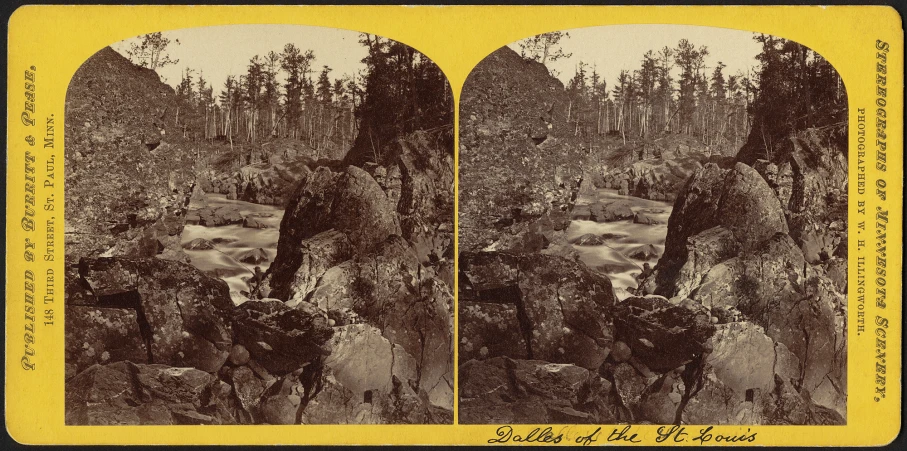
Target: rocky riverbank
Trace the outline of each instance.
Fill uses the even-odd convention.
[[[614,189],[621,195],[626,195],[649,200],[673,202],[687,180],[695,172],[709,162],[725,166],[733,163],[733,157],[728,157],[721,153],[719,149],[713,149],[686,135],[665,133],[650,141],[632,142],[622,145],[616,137],[606,137],[602,152],[611,154],[610,158],[606,158],[602,161],[590,161],[585,171],[585,178],[597,188]]]
[[[279,183],[262,171],[244,178],[252,200],[271,203],[284,196],[289,205],[282,217],[263,208],[206,195],[204,170],[189,164],[192,145],[174,132],[178,126],[143,101],[167,110],[174,94],[153,72],[138,68],[108,48],[88,60],[75,76],[67,100],[67,157],[66,356],[66,423],[73,425],[146,424],[251,424],[452,423],[453,348],[452,247],[453,154],[419,131],[400,139],[395,153],[379,164],[348,166],[310,164],[306,169],[278,166]],[[223,252],[232,262],[224,269],[204,258],[210,252]],[[261,273],[238,274],[233,263],[245,261],[246,266],[260,266]],[[226,249],[231,243],[254,244],[250,249]],[[230,241],[231,235],[256,234]],[[284,178],[279,167],[294,173]]]
[[[540,64],[524,60],[505,47],[479,63],[463,88],[461,138],[461,197],[459,277],[459,364],[460,422],[477,423],[844,424],[846,409],[846,280],[840,279],[846,240],[839,206],[846,203],[845,153],[837,140],[818,130],[804,130],[775,152],[771,161],[748,157],[753,153],[745,147],[734,162],[718,164],[697,161],[682,173],[664,177],[677,195],[672,209],[642,209],[622,199],[577,202],[591,192],[581,172],[569,172],[569,161],[590,167],[596,163],[571,157],[570,135],[555,113],[568,105],[561,86]],[[621,251],[621,261],[651,264],[621,286],[620,297],[608,276],[634,270],[593,263],[587,250],[619,239],[613,231],[591,232],[593,225],[613,223],[647,227],[666,226],[664,248],[656,242]],[[506,177],[510,165],[519,166],[533,181],[523,185]],[[521,122],[538,116],[548,122],[537,129]],[[521,150],[518,158],[501,157],[510,148]],[[672,199],[649,192],[641,197]],[[628,186],[611,187],[631,194]],[[550,142],[564,147],[543,147]]]

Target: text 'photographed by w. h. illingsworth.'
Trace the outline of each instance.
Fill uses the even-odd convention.
[[[65,419],[67,425],[158,424],[310,424],[453,423],[453,218],[454,205],[453,100],[447,78],[431,60],[407,45],[375,35],[334,29],[284,25],[232,25],[157,32],[118,42],[95,53],[78,69],[68,88],[65,113],[66,225]]]
[[[667,25],[629,25],[576,29],[533,36],[494,51],[473,70],[462,89],[459,132],[458,354],[459,422],[475,424],[752,424],[835,425],[847,423],[847,96],[838,72],[821,55],[798,43],[773,36],[729,29]]]

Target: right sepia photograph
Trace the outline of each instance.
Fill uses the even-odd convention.
[[[844,425],[847,421],[848,102],[844,84],[832,64],[810,48],[778,36],[722,28],[670,25],[623,25],[556,31],[533,36],[500,48],[478,64],[467,79],[460,98],[458,208],[458,422],[468,424],[635,424]]]

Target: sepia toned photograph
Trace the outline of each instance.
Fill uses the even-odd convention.
[[[381,36],[338,29],[285,25],[230,25],[155,32],[116,42],[92,55],[75,73],[65,97],[65,419],[67,425],[424,424],[453,423],[454,140],[452,92],[444,74],[429,58],[410,46]]]
[[[478,64],[466,80],[460,100],[458,214],[458,416],[461,424],[844,425],[847,418],[848,103],[845,88],[836,69],[823,56],[800,44],[780,37],[732,29],[674,25],[623,25],[555,31],[530,37],[498,49]]]

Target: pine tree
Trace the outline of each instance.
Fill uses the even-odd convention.
[[[224,87],[219,97],[219,101],[224,110],[224,118],[222,122],[223,126],[223,134],[228,138],[231,148],[233,147],[233,123],[232,118],[235,107],[234,103],[236,99],[236,81],[234,76],[230,75],[225,80]]]
[[[262,100],[262,89],[265,81],[264,70],[264,64],[259,55],[255,55],[249,62],[244,80],[243,91],[243,98],[246,111],[244,113],[246,121],[246,134],[248,141],[254,143],[257,139],[258,112],[261,106]]]
[[[126,50],[127,55],[132,62],[140,66],[154,70],[169,65],[177,64],[180,60],[171,58],[167,52],[167,48],[171,43],[170,39],[163,36],[162,32],[154,33],[143,35],[141,42],[131,44],[130,49]],[[178,40],[171,41],[179,46],[180,42]]]
[[[404,44],[363,33],[359,42],[369,50],[362,62],[366,65],[361,92],[353,94],[360,99],[356,111],[360,130],[354,143],[345,160],[349,164],[361,164],[368,161],[383,163],[396,147],[399,139],[416,130],[430,130],[437,134],[444,147],[452,149],[453,138],[452,123],[452,98],[447,81],[440,69],[429,59],[414,49]]]
[[[339,103],[345,100],[345,84],[343,79],[337,77],[334,81],[332,90],[333,92],[335,102]]]
[[[317,98],[324,103],[330,103],[332,100],[332,85],[329,78],[329,73],[333,70],[326,65],[324,65],[317,82]]]
[[[682,132],[692,134],[696,125],[696,119],[697,99],[702,91],[704,58],[709,54],[707,49],[704,45],[697,49],[692,43],[685,39],[681,39],[675,51],[675,62],[681,69],[678,94],[679,121]]]
[[[279,103],[279,87],[277,77],[280,66],[280,55],[274,51],[270,51],[265,57],[264,88],[264,94],[263,101],[267,109],[267,128],[269,136],[276,136],[277,132],[277,115]]]
[[[280,55],[280,66],[286,72],[284,112],[288,126],[288,135],[298,138],[300,130],[300,121],[302,114],[302,105],[305,77],[309,70],[309,66],[314,59],[314,55],[311,50],[304,53],[292,43],[287,43]]]
[[[833,67],[822,56],[795,42],[773,36],[760,34],[753,38],[762,45],[762,51],[757,57],[760,64],[755,83],[757,87],[755,96],[749,110],[752,120],[752,130],[747,141],[744,160],[748,161],[757,158],[763,158],[773,161],[781,142],[805,129],[835,125],[842,129],[838,136],[839,141],[846,139],[846,127],[841,126],[846,122],[847,103],[840,77]],[[846,149],[846,141],[838,142],[840,148]]]
[[[539,62],[545,64],[549,61],[553,62],[565,58],[571,57],[573,53],[565,53],[560,45],[560,41],[564,38],[569,38],[569,33],[560,31],[544,33],[525,39],[518,44],[523,58]]]

